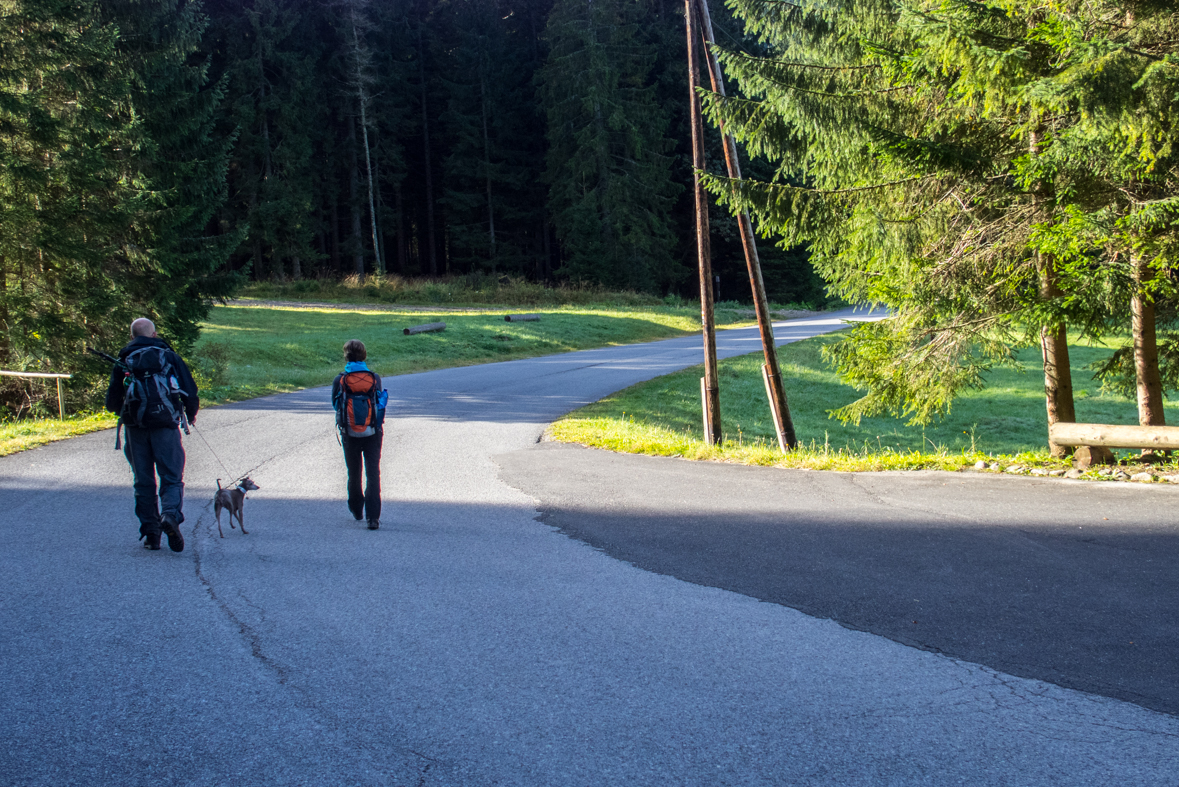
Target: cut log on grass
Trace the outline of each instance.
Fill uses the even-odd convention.
[[[540,321],[540,314],[523,314],[521,315],[505,315],[505,322]]]
[[[445,322],[435,322],[404,328],[404,335],[411,335],[429,332],[436,332],[445,330],[446,326]]]
[[[1053,443],[1065,446],[1094,446],[1125,449],[1144,448],[1160,450],[1172,450],[1179,449],[1179,427],[1122,425],[1088,424],[1058,422],[1049,427],[1049,438]]]

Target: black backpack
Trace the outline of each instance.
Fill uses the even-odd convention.
[[[124,379],[125,392],[123,407],[119,417],[125,424],[140,428],[162,428],[179,426],[183,404],[180,400],[180,387],[172,365],[168,359],[169,352],[166,348],[149,346],[131,352],[122,360],[127,369]]]

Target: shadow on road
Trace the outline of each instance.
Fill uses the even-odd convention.
[[[1179,715],[1179,675],[1172,667],[1179,648],[1179,623],[1173,605],[1179,594],[1179,530],[1168,516],[1179,490],[1074,488],[1056,484],[1033,488],[1023,479],[1001,479],[993,491],[983,477],[960,482],[951,474],[910,475],[811,473],[635,457],[546,445],[497,457],[505,481],[540,499],[544,522],[617,558],[647,570],[781,604],[910,645],[978,663],[1006,672],[1124,700]]]

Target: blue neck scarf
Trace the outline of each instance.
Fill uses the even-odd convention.
[[[364,361],[357,362],[347,362],[345,366],[345,373],[349,373],[357,371],[370,371]]]

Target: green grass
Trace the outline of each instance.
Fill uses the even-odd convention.
[[[1064,469],[1068,464],[1048,458],[1042,365],[1036,348],[1019,352],[1022,369],[1003,367],[990,371],[985,390],[964,392],[945,419],[924,429],[891,417],[864,418],[859,425],[842,424],[826,414],[860,396],[821,363],[820,348],[838,337],[823,336],[784,346],[779,357],[800,449],[785,457],[778,449],[760,371],[761,353],[720,362],[721,409],[726,444],[714,448],[701,442],[700,366],[638,385],[573,413],[550,427],[551,438],[619,451],[767,465],[849,470],[913,469],[956,469],[982,459],[1001,459],[1006,462]],[[1100,395],[1098,384],[1084,366],[1110,354],[1110,348],[1073,344],[1070,349],[1078,421],[1096,423],[1137,424],[1136,402],[1125,398]],[[1169,417],[1174,423],[1175,411],[1169,406]]]
[[[64,420],[50,419],[32,419],[0,423],[0,457],[58,440],[89,432],[105,429],[114,426],[117,419],[112,413],[80,413],[69,416]]]
[[[646,310],[667,307],[699,310],[699,303],[674,294],[663,297],[629,291],[615,291],[587,285],[580,286],[564,285],[553,286],[485,274],[472,274],[434,279],[401,277],[396,275],[369,276],[362,282],[355,274],[342,280],[312,279],[289,282],[257,282],[246,285],[237,294],[238,300],[283,301],[358,305],[455,308],[578,307],[611,310]],[[818,307],[810,304],[770,303],[771,311],[777,312],[840,307],[842,302],[831,301]],[[717,312],[733,312],[747,319],[753,320],[752,306],[734,301],[716,303]]]
[[[367,344],[369,366],[384,376],[523,358],[610,345],[642,342],[688,334],[699,330],[699,313],[691,308],[662,306],[628,310],[566,307],[529,310],[542,316],[538,322],[505,322],[503,316],[510,310],[428,312],[352,311],[337,308],[252,306],[242,303],[214,308],[190,361],[202,390],[202,400],[223,402],[330,383],[342,366],[342,345],[349,339],[358,338]],[[428,322],[446,322],[446,331],[405,336],[403,328]],[[717,320],[722,325],[736,324],[746,318],[724,311]]]

